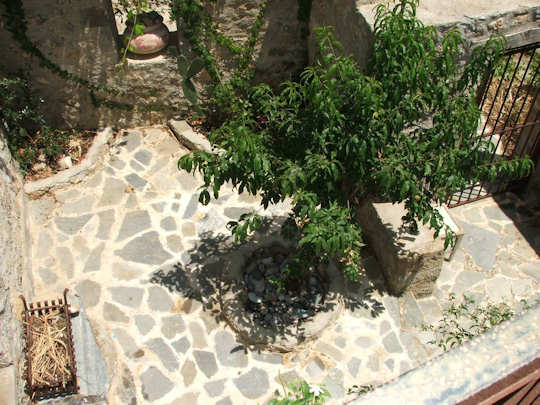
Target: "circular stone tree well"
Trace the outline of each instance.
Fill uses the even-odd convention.
[[[287,352],[297,349],[299,345],[315,339],[321,335],[323,331],[337,319],[344,306],[343,294],[345,286],[343,275],[332,262],[310,269],[307,276],[283,282],[280,276],[294,255],[294,249],[281,241],[275,240],[270,243],[250,249],[244,249],[228,262],[223,273],[221,300],[222,315],[231,327],[247,345],[263,347],[268,350]]]

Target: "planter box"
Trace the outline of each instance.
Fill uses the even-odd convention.
[[[434,231],[419,223],[419,232],[416,236],[403,229],[401,219],[405,214],[404,204],[380,203],[375,203],[367,201],[358,208],[359,220],[365,239],[374,253],[381,266],[389,292],[394,295],[400,295],[409,290],[418,298],[431,295],[435,283],[440,273],[443,261],[451,259],[452,251],[444,252],[444,240],[445,236],[443,231],[438,238],[434,239]],[[457,246],[463,233],[459,227],[454,223],[445,209],[441,207],[440,211],[445,221],[454,231],[458,236]]]

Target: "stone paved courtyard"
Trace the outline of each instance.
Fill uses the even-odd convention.
[[[387,295],[374,263],[367,261],[368,275],[362,284],[349,286],[348,307],[320,338],[289,354],[271,353],[245,348],[215,310],[217,306],[204,293],[211,285],[210,280],[193,278],[200,264],[211,257],[230,235],[225,225],[247,210],[260,208],[255,198],[223,189],[219,199],[205,207],[198,203],[198,179],[177,169],[177,159],[186,152],[166,128],[153,127],[125,131],[116,138],[102,164],[83,182],[30,200],[32,260],[36,299],[56,298],[66,286],[80,296],[109,369],[111,381],[109,404],[264,404],[279,386],[280,377],[285,381],[297,378],[326,385],[335,403],[343,403],[355,398],[346,392],[352,385],[375,384],[390,380],[440,352],[426,343],[432,336],[416,327],[423,322],[431,323],[440,319],[442,306],[451,292],[472,294],[479,301],[504,300],[514,305],[522,298],[532,299],[540,290],[540,218],[527,210],[512,194],[483,200],[450,210],[466,233],[451,262],[444,263],[433,297],[417,300],[411,294],[398,298]],[[281,204],[262,214],[278,216],[287,213],[287,204]],[[192,292],[197,280],[201,295]]]

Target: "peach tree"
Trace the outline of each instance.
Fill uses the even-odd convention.
[[[263,84],[252,86],[245,96],[234,97],[234,91],[228,93],[229,113],[222,125],[209,135],[216,153],[196,151],[179,159],[179,167],[189,172],[200,172],[204,182],[199,200],[203,205],[218,197],[221,186],[230,181],[237,191],[260,196],[264,208],[289,198],[292,202],[292,210],[282,227],[283,236],[297,240],[297,265],[301,270],[316,261],[332,257],[340,259],[346,275],[357,278],[362,234],[356,218],[355,206],[366,199],[374,198],[403,203],[407,211],[402,220],[414,229],[418,221],[429,225],[437,234],[446,226],[434,205],[445,203],[451,195],[472,182],[487,178],[526,175],[533,165],[529,159],[486,161],[493,146],[477,134],[480,113],[474,97],[479,84],[488,70],[497,64],[503,41],[494,37],[467,55],[465,42],[457,30],[448,31],[441,39],[433,27],[423,25],[416,15],[417,0],[400,0],[390,7],[377,6],[372,60],[367,72],[362,71],[352,57],[342,55],[341,46],[333,37],[331,29],[323,28],[318,31],[319,56],[316,65],[305,68],[298,81],[284,82],[278,92]],[[261,217],[253,212],[230,224],[237,241],[244,241],[249,233],[261,225]],[[447,230],[446,245],[452,243],[452,232]]]

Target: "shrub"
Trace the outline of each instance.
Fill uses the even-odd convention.
[[[465,54],[465,44],[458,31],[448,31],[439,42],[435,28],[425,26],[416,17],[417,1],[399,0],[393,7],[377,6],[374,36],[374,52],[369,71],[366,75],[351,57],[341,56],[341,46],[334,38],[330,28],[318,30],[319,58],[316,65],[305,68],[298,82],[285,82],[277,93],[265,84],[250,87],[246,93],[229,92],[226,121],[209,136],[212,143],[221,152],[211,153],[197,151],[180,159],[179,167],[190,172],[200,171],[204,181],[199,201],[208,205],[212,196],[218,199],[220,188],[229,181],[239,191],[261,196],[263,207],[291,198],[293,209],[282,228],[283,236],[297,240],[303,269],[332,257],[339,257],[347,276],[357,278],[362,235],[354,205],[373,197],[393,202],[403,202],[407,212],[402,220],[415,231],[418,220],[434,229],[436,237],[445,226],[441,216],[432,204],[444,204],[451,195],[476,180],[504,175],[526,175],[533,165],[529,159],[487,163],[485,152],[494,147],[476,133],[480,112],[472,96],[487,68],[496,65],[503,42],[495,37],[473,51],[468,64],[463,68],[458,65]],[[242,241],[262,222],[253,212],[230,224],[237,240]],[[446,247],[453,241],[453,233],[446,228]]]
[[[18,161],[22,171],[26,173],[37,161],[38,157],[42,156],[46,162],[52,163],[61,155],[73,133],[51,129],[46,123],[39,111],[39,107],[43,100],[35,96],[27,79],[21,76],[6,76],[0,78],[0,123],[5,130],[6,140],[12,156]]]

